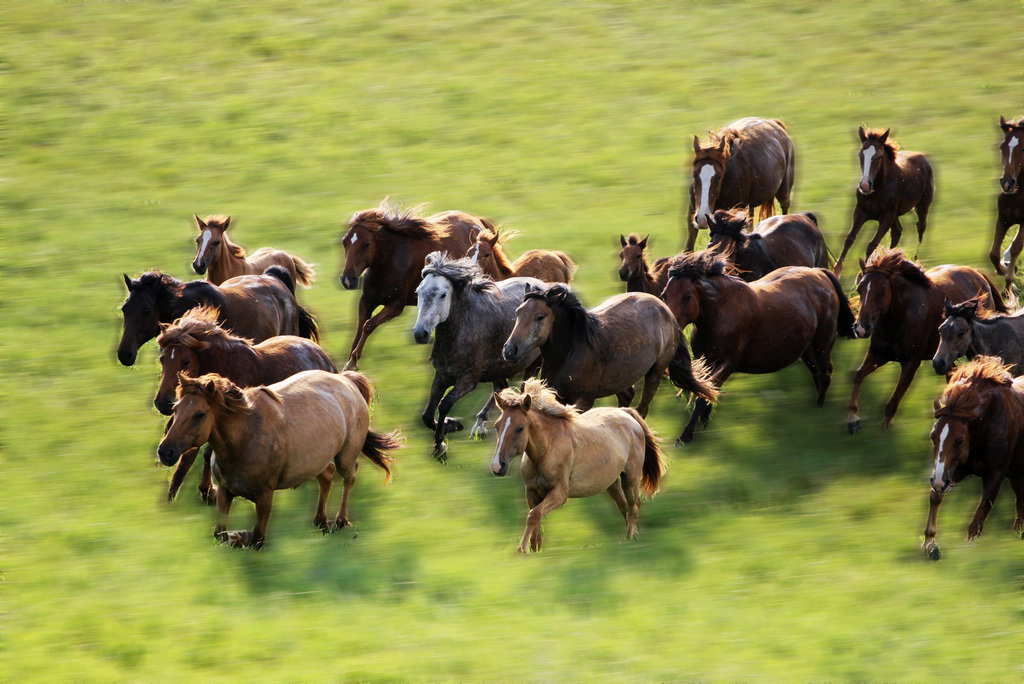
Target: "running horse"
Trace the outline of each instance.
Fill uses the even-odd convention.
[[[251,255],[247,255],[244,249],[229,240],[227,233],[231,220],[231,216],[217,215],[208,216],[203,219],[193,214],[200,233],[196,238],[197,252],[192,265],[193,270],[200,275],[206,274],[208,282],[217,285],[234,276],[263,273],[270,265],[278,265],[286,269],[294,282],[309,287],[315,278],[315,272],[312,266],[300,258],[278,249],[266,247],[258,250]]]
[[[720,254],[707,250],[679,256],[669,272],[669,281],[662,296],[681,328],[692,324],[691,344],[694,356],[702,357],[710,366],[710,384],[719,389],[733,373],[763,374],[776,372],[801,359],[811,372],[817,392],[817,405],[822,406],[831,381],[832,366],[831,353],[836,337],[852,338],[853,312],[836,276],[824,268],[788,267],[773,271],[762,279],[748,283],[734,275],[735,269]],[[704,399],[699,397],[689,421],[676,443],[686,444],[692,440],[698,419],[707,424],[712,406]]]
[[[620,235],[621,250],[619,254],[620,266],[618,273],[620,279],[627,284],[626,292],[645,292],[652,295],[659,296],[667,282],[667,272],[673,257],[661,257],[648,264],[645,252],[649,236],[640,239],[639,235],[634,233],[627,236]]]
[[[189,311],[181,318],[164,328],[157,340],[160,349],[161,381],[153,403],[160,413],[168,416],[172,414],[179,374],[186,373],[193,377],[215,372],[243,388],[279,382],[301,371],[317,369],[338,372],[333,362],[319,345],[308,339],[290,335],[275,336],[257,344],[247,339],[233,335],[218,324],[219,312],[215,307],[203,306]],[[184,453],[172,477],[167,496],[169,502],[173,501],[196,456],[196,449]],[[200,496],[209,503],[215,503],[216,497],[211,478],[210,462],[211,448],[204,452],[204,468],[199,484]]]
[[[1024,375],[1024,310],[1011,314],[995,314],[984,308],[979,309],[979,301],[975,298],[954,305],[947,297],[944,304],[945,318],[939,328],[939,344],[931,362],[936,374],[947,375],[958,358],[965,356],[969,359],[979,355],[997,356],[1011,366],[1011,372],[1015,375]]]
[[[935,561],[942,555],[935,539],[937,510],[949,488],[971,475],[982,479],[982,495],[974,516],[968,526],[967,541],[974,541],[982,532],[984,523],[993,506],[1003,481],[1008,479],[1016,498],[1016,511],[1013,528],[1019,536],[1024,528],[1024,378],[1014,378],[999,357],[980,356],[955,370],[941,397],[935,404],[935,422],[931,432],[934,454],[934,465],[930,480],[930,507],[924,535],[923,550]]]
[[[1024,116],[1016,122],[1008,122],[1001,115],[1000,127],[1004,134],[1000,149],[1002,159],[1003,173],[999,181],[1001,190],[997,200],[997,217],[993,242],[989,257],[998,273],[1005,276],[1006,288],[1007,293],[1013,284],[1017,260],[1024,246],[1024,231],[1019,230],[1011,244],[1005,251],[1000,260],[1000,249],[1007,232],[1015,225],[1024,226],[1024,194],[1019,191],[1024,182]]]
[[[657,439],[637,411],[630,408],[600,407],[581,412],[576,407],[563,405],[541,380],[531,378],[525,381],[521,392],[506,388],[494,399],[503,412],[495,424],[499,437],[491,465],[493,474],[504,477],[511,461],[522,452],[521,475],[525,484],[529,510],[526,529],[518,552],[540,551],[542,542],[542,517],[563,504],[569,499],[592,496],[606,491],[615,502],[626,523],[626,537],[632,539],[638,537],[637,522],[642,493],[650,498],[656,493],[666,464]]]
[[[864,223],[870,220],[878,221],[877,231],[867,246],[866,257],[870,257],[886,233],[890,231],[890,247],[896,248],[902,236],[902,227],[899,217],[916,209],[917,220],[918,248],[926,231],[928,211],[934,195],[934,181],[932,167],[925,155],[920,152],[901,150],[897,142],[889,139],[890,130],[865,130],[861,125],[859,132],[861,147],[858,153],[861,167],[861,177],[856,190],[856,201],[851,228],[845,240],[842,252],[834,270],[837,275],[841,274],[844,260]]]
[[[685,250],[694,251],[698,228],[707,228],[714,210],[740,207],[751,209],[758,208],[758,221],[774,214],[774,201],[778,200],[783,214],[788,212],[794,179],[794,147],[782,121],[748,117],[735,121],[722,130],[710,134],[704,143],[695,135],[693,143],[694,155],[689,193],[688,233]]]
[[[851,435],[861,429],[862,421],[858,414],[860,387],[865,378],[879,367],[891,361],[899,363],[902,369],[895,389],[886,406],[882,427],[888,428],[922,361],[932,359],[937,350],[945,300],[962,301],[977,297],[981,308],[1007,312],[994,284],[982,272],[970,267],[955,265],[943,265],[926,270],[919,264],[906,258],[903,250],[879,247],[866,262],[860,259],[860,274],[857,281],[860,306],[855,333],[858,338],[870,338],[869,348],[863,361],[854,373],[847,425]]]
[[[401,210],[391,206],[386,197],[377,208],[360,211],[353,215],[342,238],[345,258],[340,284],[347,290],[355,289],[359,282],[359,276],[365,272],[359,304],[355,337],[345,369],[355,371],[367,339],[377,327],[398,316],[406,306],[416,304],[416,291],[426,255],[437,250],[454,255],[464,254],[481,229],[494,227],[487,221],[459,211],[444,212],[423,218],[419,213],[425,204]]]
[[[751,223],[748,213],[743,210],[720,210],[715,212],[709,224],[710,235],[708,249],[723,255],[736,269],[740,277],[749,282],[758,280],[774,270],[788,266],[829,268],[828,250],[814,214],[810,213],[776,215],[761,221],[753,231],[748,233]]]
[[[171,423],[156,452],[162,464],[173,465],[185,451],[210,441],[217,454],[212,468],[220,484],[217,493],[218,518],[214,533],[217,540],[239,547],[263,547],[275,490],[295,488],[315,477],[321,489],[313,524],[325,533],[348,526],[348,501],[361,452],[390,478],[391,459],[384,452],[402,447],[397,430],[387,435],[370,431],[369,407],[374,395],[368,378],[352,371],[338,374],[312,369],[295,375],[279,383],[243,389],[215,373],[193,378],[182,373]],[[226,521],[234,498],[240,496],[254,502],[258,521],[252,530],[228,531]],[[328,521],[325,508],[335,472],[341,474],[344,484],[341,508],[333,522]]]
[[[571,258],[563,252],[537,249],[526,251],[512,263],[504,252],[503,244],[518,233],[512,231],[501,232],[496,228],[482,230],[475,241],[464,254],[478,264],[482,272],[496,282],[513,277],[531,277],[549,283],[560,282],[569,283],[577,268]]]

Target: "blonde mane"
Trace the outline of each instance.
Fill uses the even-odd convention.
[[[449,237],[452,232],[452,227],[444,223],[436,223],[422,216],[422,212],[428,204],[424,203],[405,208],[392,204],[389,197],[385,197],[377,208],[364,210],[355,213],[349,221],[350,228],[361,227],[373,233],[383,230],[416,239],[441,239]]]
[[[877,272],[889,277],[899,273],[911,281],[926,287],[930,286],[931,282],[924,269],[920,264],[907,258],[902,248],[887,248],[880,245],[870,256],[864,266],[862,273]]]
[[[163,330],[156,340],[161,349],[173,346],[182,346],[197,350],[204,350],[214,345],[221,346],[240,343],[250,346],[254,345],[251,340],[234,336],[219,326],[218,320],[220,312],[216,306],[204,305],[190,310]]]
[[[554,392],[548,387],[544,381],[536,378],[530,378],[525,380],[521,389],[509,388],[503,389],[499,395],[501,400],[510,406],[519,406],[525,396],[529,396],[532,401],[530,411],[535,410],[545,415],[570,421],[575,422],[581,414],[574,405],[566,405],[559,402]]]
[[[971,361],[957,367],[950,379],[934,411],[935,418],[946,416],[959,420],[971,420],[977,417],[978,410],[985,402],[984,390],[992,388],[1000,389],[1012,387],[1014,379],[1010,371],[1014,364],[1005,364],[1001,358],[992,356],[977,356]]]
[[[179,386],[177,390],[177,397],[179,401],[184,395],[195,394],[209,402],[215,408],[230,413],[251,413],[254,409],[254,405],[243,390],[229,380],[218,374],[212,373],[195,378],[183,373],[179,373]]]

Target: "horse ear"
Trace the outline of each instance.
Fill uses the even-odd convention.
[[[227,216],[224,221],[222,230],[225,231],[229,228],[231,217]]]
[[[123,274],[124,281],[128,291],[131,292],[133,288],[132,281],[130,277],[126,274]]]
[[[1000,118],[1000,127],[1004,132],[1009,131],[1012,127],[1005,119],[1005,117],[1001,115]]]
[[[528,412],[531,408],[532,404],[532,395],[526,394],[522,396],[520,404],[524,412]]]
[[[499,409],[503,411],[509,406],[501,397],[499,392],[494,392],[493,395],[494,400]]]
[[[524,287],[524,295],[529,293],[533,291],[533,289],[530,284],[530,283],[527,282]]]
[[[699,137],[696,135],[694,135],[693,142],[693,148],[695,153],[699,153],[701,150]]]
[[[722,137],[721,135],[717,148],[719,151],[723,151],[725,149],[727,141],[727,136],[723,135]]]
[[[207,392],[213,394],[216,390],[216,384],[212,379],[207,381],[204,388]]]
[[[858,261],[861,272],[864,272],[866,269],[866,264],[865,260],[862,258],[858,260]]]
[[[953,303],[947,295],[944,300],[944,307],[947,318],[953,314]]]
[[[621,234],[620,235],[620,244],[623,248],[628,245],[627,244],[626,238]]]
[[[209,226],[203,220],[199,218],[197,214],[194,213],[194,218],[198,226],[199,230],[204,230]]]
[[[646,247],[649,238],[649,234],[641,241],[640,241],[639,245],[642,249]]]
[[[941,407],[941,402],[939,399],[935,399],[933,403],[933,411],[938,411]]]
[[[863,143],[867,140],[867,138],[865,130],[863,126],[859,126],[858,132],[860,141]]]
[[[559,284],[549,289],[546,298],[549,305],[557,304],[561,302],[566,298],[568,291],[563,285]]]
[[[884,144],[886,141],[889,135],[891,129],[887,128],[882,135],[881,135],[879,139],[879,143]]]

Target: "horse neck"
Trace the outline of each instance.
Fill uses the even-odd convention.
[[[553,323],[550,333],[546,341],[539,347],[543,358],[542,376],[546,378],[553,378],[567,362],[572,352],[572,341],[573,333],[571,324],[567,315],[557,306],[552,308]]]
[[[661,294],[658,290],[656,282],[651,272],[651,268],[647,261],[646,256],[641,256],[641,268],[638,273],[631,274],[627,280],[627,292],[643,292],[657,295]]]
[[[251,415],[230,412],[211,404],[211,410],[214,415],[214,425],[211,431],[209,441],[216,455],[217,462],[228,463],[245,457],[245,448],[249,439],[256,436],[255,432],[249,429]]]
[[[201,373],[215,372],[229,379],[236,384],[244,387],[262,384],[260,376],[260,360],[259,355],[253,347],[236,338],[230,338],[226,341],[215,342],[200,355]]]
[[[547,461],[551,439],[548,434],[551,430],[557,430],[561,427],[553,424],[557,419],[537,411],[531,411],[526,414],[529,425],[529,435],[525,453],[536,466],[541,466]]]
[[[499,245],[495,244],[492,248],[492,256],[493,268],[499,277],[494,279],[506,279],[514,276],[515,272],[513,268],[512,264]]]
[[[222,235],[222,241],[217,254],[208,267],[208,279],[212,282],[221,282],[237,275],[244,275],[248,273],[246,258],[236,255],[236,246],[230,241],[225,231]]]
[[[698,290],[700,311],[694,323],[696,328],[711,329],[717,321],[747,309],[754,310],[753,291],[747,283],[735,277],[721,275],[704,278],[702,285]],[[746,302],[747,306],[742,305]]]

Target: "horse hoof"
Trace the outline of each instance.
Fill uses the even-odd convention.
[[[858,418],[857,420],[849,422],[847,425],[849,434],[855,434],[861,430],[863,425],[862,420]]]
[[[216,535],[218,542],[223,543],[236,548],[245,548],[250,545],[252,538],[251,533],[247,530],[238,530],[236,531],[222,531]]]
[[[938,561],[941,557],[941,553],[939,548],[937,544],[932,542],[925,546],[925,552],[928,558],[934,561]]]
[[[435,444],[431,454],[436,461],[442,464],[447,464],[447,442],[441,442]]]
[[[342,370],[345,371],[358,371],[357,361],[350,359],[346,364]]]
[[[339,518],[335,520],[333,525],[328,528],[328,532],[337,532],[350,525],[349,519],[345,518]]]
[[[472,429],[470,437],[474,440],[481,440],[485,439],[487,434],[486,430],[482,424],[478,424]]]
[[[444,433],[446,434],[463,430],[464,428],[463,424],[459,420],[451,418],[446,418],[444,424]]]

